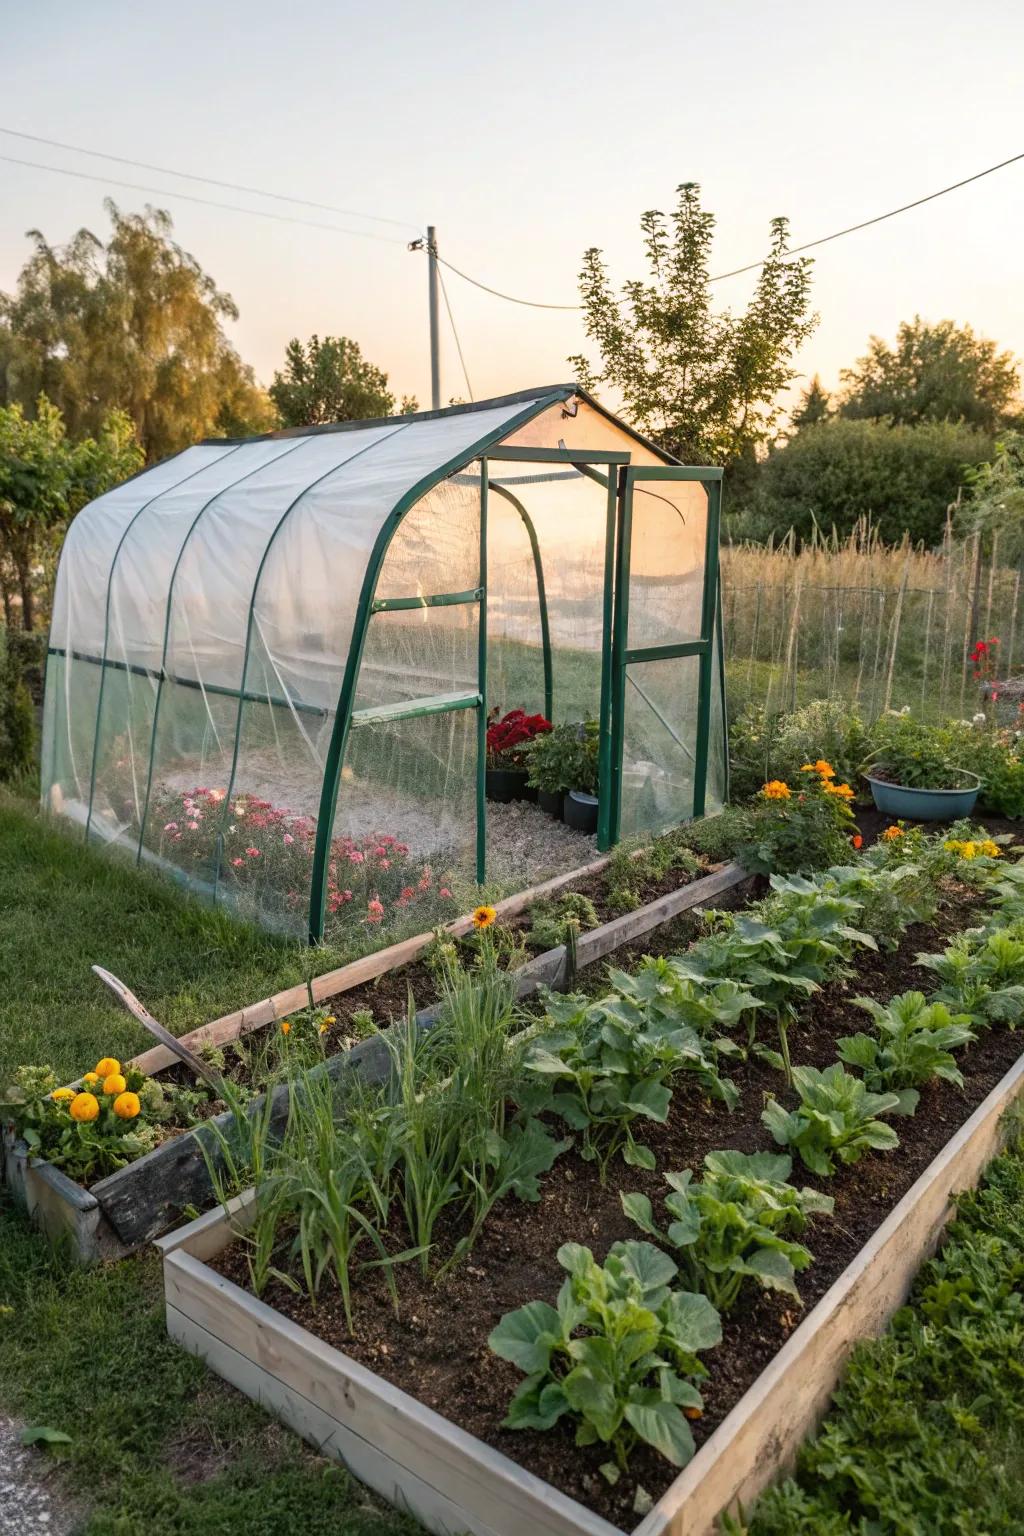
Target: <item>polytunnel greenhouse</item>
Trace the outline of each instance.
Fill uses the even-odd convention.
[[[47,667],[42,776],[43,805],[78,826],[85,838],[173,872],[196,892],[277,930],[318,940],[348,923],[379,934],[422,930],[472,905],[479,881],[495,891],[530,884],[530,834],[517,825],[515,855],[495,862],[495,819],[505,812],[485,798],[486,718],[515,706],[558,720],[599,722],[598,848],[721,808],[727,775],[718,563],[721,469],[682,467],[570,383],[452,409],[196,444],[93,501],[72,521],[59,562]]]

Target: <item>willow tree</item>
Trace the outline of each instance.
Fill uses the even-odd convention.
[[[640,220],[650,276],[624,283],[621,298],[615,292],[600,249],[586,250],[579,279],[585,328],[601,359],[596,367],[582,354],[568,359],[585,388],[607,387],[619,397],[625,414],[663,448],[689,463],[736,463],[770,437],[780,412],[777,396],[795,378],[794,355],[818,321],[810,312],[811,260],[786,256],[788,222],[783,217],[771,220],[769,246],[749,303],[741,313],[713,309],[709,267],[716,218],[702,207],[699,185],[687,182],[678,188],[678,203],[671,215],[649,210]]]
[[[96,434],[111,410],[124,410],[131,419],[148,460],[153,461],[206,436],[266,429],[277,420],[272,405],[228,339],[224,325],[239,318],[235,303],[172,237],[173,222],[166,212],[149,207],[143,214],[122,213],[109,199],[105,205],[113,230],[106,243],[84,228],[63,247],[52,246],[38,230],[29,233],[35,247],[19,277],[15,295],[0,299],[0,358],[3,362],[3,403],[21,403],[30,413],[40,392],[59,408],[71,438]]]

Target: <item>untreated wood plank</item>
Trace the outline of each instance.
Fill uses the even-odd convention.
[[[303,1397],[339,1424],[351,1428],[404,1471],[450,1499],[462,1513],[462,1527],[480,1534],[530,1532],[532,1536],[621,1536],[614,1527],[364,1367],[279,1314],[181,1249],[164,1257],[166,1305],[260,1368],[264,1402],[276,1382]]]
[[[823,1419],[851,1349],[859,1340],[880,1334],[906,1298],[919,1269],[936,1249],[951,1211],[951,1195],[975,1185],[988,1162],[1002,1149],[1006,1110],[1024,1094],[1024,1056],[1011,1069],[923,1173],[636,1530],[635,1536],[711,1536],[722,1513],[742,1505],[748,1510],[758,1494],[792,1467],[801,1444]]]
[[[361,1481],[398,1508],[408,1507],[418,1520],[438,1536],[448,1536],[466,1528],[463,1513],[452,1500],[409,1471],[397,1466],[394,1460],[364,1438],[353,1425],[341,1423],[324,1410],[322,1406],[272,1376],[235,1349],[220,1340],[172,1305],[166,1307],[168,1334],[184,1348],[203,1359],[210,1368],[313,1445],[319,1453],[341,1462]],[[481,1522],[473,1524],[474,1536],[497,1536],[492,1527]]]
[[[223,1045],[308,1005],[309,991],[303,982],[203,1025],[180,1038],[192,1050],[203,1044]],[[317,1003],[371,981],[416,959],[433,940],[433,931],[412,937],[326,973],[311,982],[313,1001]],[[604,857],[504,899],[495,905],[500,917],[511,917],[569,885],[586,879],[607,867],[610,859]],[[175,1057],[166,1047],[156,1046],[133,1058],[130,1065],[147,1075],[158,1073],[174,1063]],[[453,936],[461,936],[470,931],[472,920],[468,914],[445,926]]]

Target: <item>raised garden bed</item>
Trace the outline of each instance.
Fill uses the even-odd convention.
[[[211,1194],[209,1170],[198,1138],[204,1129],[171,1136],[143,1157],[85,1189],[45,1163],[29,1161],[22,1146],[7,1147],[4,1176],[16,1197],[39,1219],[51,1236],[66,1235],[75,1253],[84,1261],[124,1257],[167,1229],[187,1207],[207,1204]],[[583,969],[689,910],[714,902],[750,877],[734,863],[677,887],[636,909],[579,936],[575,965]],[[402,1013],[409,990],[434,990],[434,978],[414,963],[433,936],[424,935],[321,978],[312,988],[317,1002],[339,995],[339,976],[344,975],[350,1003]],[[205,1041],[220,1045],[305,1005],[307,990],[301,986],[184,1037],[193,1048]],[[565,985],[570,971],[564,945],[534,957],[517,972],[517,992],[523,998],[542,984],[557,988]],[[334,1077],[353,1070],[374,1079],[386,1072],[387,1052],[378,1039],[372,1038],[327,1059],[321,1069]],[[598,880],[605,860],[510,899],[498,909],[509,918],[536,900],[570,886]],[[149,1074],[164,1069],[176,1059],[161,1045],[133,1062]],[[287,1087],[273,1089],[275,1124],[283,1124],[287,1114]],[[423,1027],[432,1023],[437,1008],[428,1006],[416,1016]],[[226,1112],[213,1118],[220,1129],[229,1130],[232,1114]],[[470,918],[451,926],[454,933],[467,931]]]
[[[536,1297],[553,1297],[561,1276],[554,1255],[559,1240],[582,1241],[601,1256],[612,1241],[635,1234],[620,1209],[619,1189],[660,1193],[661,1174],[616,1167],[607,1186],[600,1186],[593,1166],[569,1154],[545,1178],[540,1204],[497,1209],[466,1262],[440,1287],[422,1279],[412,1265],[399,1271],[400,1319],[374,1274],[361,1281],[353,1336],[327,1296],[314,1311],[306,1299],[273,1285],[261,1302],[248,1292],[244,1256],[232,1243],[232,1222],[220,1209],[163,1241],[169,1328],[172,1335],[395,1503],[408,1507],[433,1530],[511,1536],[531,1527],[544,1536],[608,1536],[627,1529],[637,1536],[702,1536],[725,1507],[749,1500],[785,1466],[822,1411],[852,1342],[883,1327],[941,1232],[952,1191],[970,1185],[999,1145],[1002,1116],[1024,1088],[1019,1038],[1001,1030],[987,1034],[958,1057],[966,1085],[930,1084],[913,1119],[899,1119],[899,1153],[870,1155],[826,1182],[802,1177],[836,1196],[835,1218],[813,1224],[808,1241],[816,1260],[800,1281],[806,1317],[789,1297],[762,1293],[726,1318],[723,1344],[709,1355],[704,1416],[694,1427],[699,1453],[675,1480],[667,1463],[638,1447],[629,1469],[658,1500],[642,1521],[631,1514],[631,1488],[609,1488],[595,1474],[601,1448],[577,1449],[569,1432],[510,1432],[499,1427],[519,1374],[489,1354],[485,1339],[503,1313]],[[743,1097],[732,1115],[679,1088],[668,1123],[647,1138],[661,1169],[695,1167],[709,1148],[756,1149],[769,1141],[759,1119],[765,1090],[780,1091],[777,1073],[753,1059],[733,1074]],[[964,899],[876,962],[855,988],[883,999],[923,979],[912,970],[913,951],[941,944],[970,918],[973,902]],[[833,1059],[836,1037],[861,1023],[849,983],[826,986],[794,1030],[794,1056],[820,1066]],[[244,1222],[245,1198],[234,1209]]]

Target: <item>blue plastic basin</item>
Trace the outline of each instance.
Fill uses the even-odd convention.
[[[896,785],[869,775],[864,775],[871,787],[875,805],[879,811],[892,817],[921,821],[952,821],[967,817],[973,813],[981,785],[980,777],[960,769],[961,774],[976,780],[971,788],[933,790]]]

